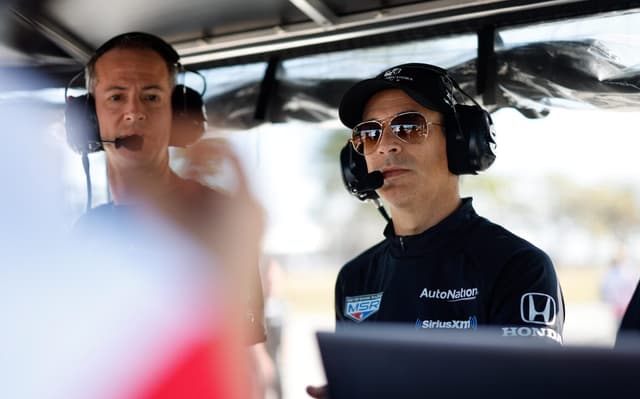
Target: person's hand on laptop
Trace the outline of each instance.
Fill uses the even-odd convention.
[[[327,386],[326,384],[322,386],[307,386],[306,389],[307,394],[312,397],[318,399],[328,399]]]

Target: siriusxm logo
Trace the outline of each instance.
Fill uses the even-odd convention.
[[[469,300],[476,300],[478,293],[478,288],[466,288],[443,290],[438,289],[434,290],[430,290],[425,287],[420,294],[419,298],[425,298],[434,299],[445,300],[449,302],[453,302]]]
[[[347,317],[357,322],[361,322],[379,310],[381,303],[383,292],[380,293],[363,295],[359,296],[345,298],[345,308],[344,312]]]
[[[416,329],[476,329],[478,325],[476,316],[472,316],[467,320],[448,320],[444,321],[440,320],[423,320],[417,319],[416,324]]]

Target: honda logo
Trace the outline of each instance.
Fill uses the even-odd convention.
[[[556,302],[554,298],[546,294],[540,293],[527,293],[521,296],[521,317],[524,322],[536,324],[552,325],[555,324],[556,314],[557,310],[556,306]]]

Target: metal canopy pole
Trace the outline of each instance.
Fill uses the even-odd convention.
[[[265,121],[269,115],[269,105],[276,89],[277,83],[276,74],[281,60],[277,57],[272,57],[269,61],[263,79],[261,83],[254,115],[254,120]]]
[[[478,54],[476,62],[476,93],[482,96],[483,105],[495,105],[497,102],[497,63],[495,53],[495,47],[496,31],[495,26],[484,26],[478,33]]]

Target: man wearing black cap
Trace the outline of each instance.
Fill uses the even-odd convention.
[[[460,174],[474,174],[487,168],[493,161],[493,129],[489,115],[477,105],[471,106],[457,103],[454,89],[461,90],[445,70],[427,64],[405,64],[388,69],[374,78],[361,81],[346,92],[339,107],[340,120],[353,131],[351,142],[355,151],[365,158],[368,172],[381,172],[384,184],[376,190],[386,203],[392,219],[384,231],[385,239],[346,264],[339,273],[335,288],[335,310],[338,329],[351,325],[385,322],[404,324],[409,328],[420,330],[438,329],[471,330],[487,325],[493,325],[497,334],[507,339],[513,336],[530,337],[525,339],[561,342],[564,308],[561,292],[551,260],[543,251],[475,213],[471,198],[460,198],[458,182]],[[310,386],[307,393],[320,398],[324,392]]]

